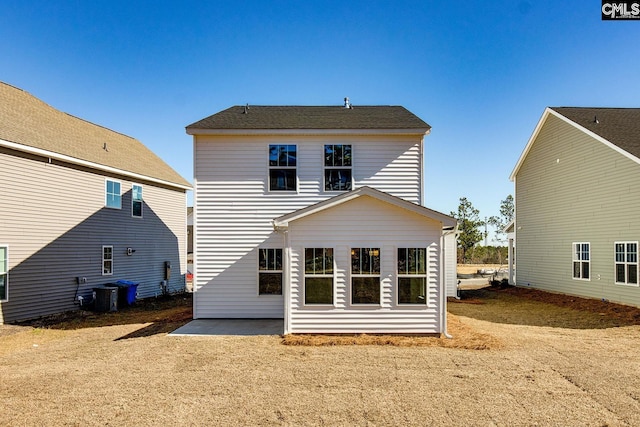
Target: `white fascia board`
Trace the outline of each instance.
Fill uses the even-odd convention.
[[[568,124],[574,127],[584,133],[631,160],[639,164],[640,164],[640,159],[600,136],[548,107],[547,107],[519,159],[510,176],[510,181],[515,182],[515,177],[535,140],[548,117],[551,114]]]
[[[186,133],[190,135],[284,135],[378,135],[382,134],[387,135],[429,135],[430,129],[424,128],[422,129],[186,129]]]
[[[548,106],[544,111],[533,132],[527,143],[516,164],[509,178],[513,182],[518,171],[531,148],[531,147],[538,135],[549,114],[553,112]]]
[[[191,190],[192,186],[187,186],[167,181],[128,171],[80,159],[70,156],[20,144],[0,139],[0,146],[6,147],[15,150],[62,161],[73,164],[86,167],[93,169],[125,176],[139,180],[143,180],[185,190]]]

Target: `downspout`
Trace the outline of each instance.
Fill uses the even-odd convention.
[[[276,226],[274,223],[274,230],[278,233],[282,234],[283,238],[284,257],[283,262],[283,279],[284,317],[283,334],[289,334],[291,322],[290,289],[291,277],[290,279],[291,253],[289,246],[289,240],[288,227],[284,226]]]
[[[441,317],[442,333],[446,338],[450,339],[454,338],[447,332],[447,307],[446,286],[444,278],[444,272],[446,265],[445,261],[445,257],[444,230],[442,230],[440,238],[440,244],[441,252],[439,270],[440,289],[441,305]]]

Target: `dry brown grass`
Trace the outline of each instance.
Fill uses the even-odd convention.
[[[180,325],[190,314],[189,300],[161,301],[112,314],[85,313],[13,327],[0,326],[0,426],[203,425],[363,425],[570,425],[617,426],[640,425],[640,376],[633,374],[640,371],[640,328],[631,309],[608,304],[600,306],[570,297],[541,295],[536,291],[516,289],[465,291],[463,301],[450,301],[449,329],[454,339],[414,337],[441,343],[433,346],[362,345],[282,346],[283,336],[255,336],[169,337],[166,332],[171,325]],[[468,350],[488,345],[484,351]]]

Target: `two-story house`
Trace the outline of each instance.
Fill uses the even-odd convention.
[[[284,333],[446,333],[445,240],[454,241],[455,219],[422,206],[424,139],[431,129],[428,124],[401,106],[235,106],[187,126],[187,133],[193,135],[195,160],[194,205],[194,318],[284,318]],[[455,260],[455,243],[451,255]]]
[[[76,309],[92,300],[93,288],[122,279],[138,283],[137,291],[140,298],[183,289],[186,266],[186,193],[191,185],[138,140],[62,112],[48,105],[25,91],[0,82],[0,179],[2,186],[0,217],[0,324]]]
[[[640,230],[638,215],[640,208],[640,125],[640,108],[548,107],[542,114],[510,177],[515,184],[515,236],[517,249],[515,253],[516,285],[640,306],[639,250]]]

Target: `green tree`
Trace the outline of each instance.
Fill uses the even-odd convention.
[[[459,233],[458,240],[458,246],[462,251],[462,262],[466,264],[467,258],[467,251],[483,239],[484,235],[480,228],[482,226],[486,223],[479,218],[479,210],[473,207],[472,203],[465,198],[467,197],[461,197],[457,212],[451,212],[451,215],[458,220],[458,229]]]
[[[502,237],[504,236],[504,228],[513,220],[514,214],[514,201],[512,195],[508,195],[505,199],[501,201],[500,208],[500,216],[491,216],[487,222],[495,228],[496,238],[497,241],[503,241]]]

